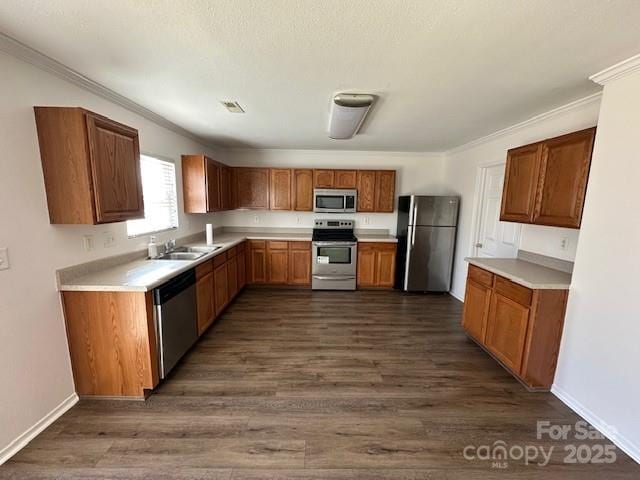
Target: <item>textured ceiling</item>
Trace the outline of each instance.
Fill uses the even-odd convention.
[[[416,0],[231,0],[161,0],[3,0],[0,4],[0,30],[215,144],[228,147],[347,149],[414,151],[443,151],[599,90],[587,76],[639,52],[640,0]],[[351,140],[332,140],[327,137],[327,119],[331,94],[340,91],[368,92],[380,95],[360,135]],[[229,114],[218,101],[237,99],[247,113]]]

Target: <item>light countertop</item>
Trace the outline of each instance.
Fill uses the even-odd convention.
[[[245,240],[311,241],[311,233],[241,233],[225,232],[214,236],[214,244],[223,247],[194,260],[156,260],[141,258],[81,275],[59,282],[59,291],[102,291],[143,292],[150,291],[175,276],[213,258]],[[357,236],[360,241],[371,242],[396,242],[395,236],[383,235],[361,234]],[[205,241],[185,244],[189,246],[205,246]]]
[[[538,264],[515,258],[492,258],[470,257],[465,259],[469,263],[483,269],[506,278],[516,283],[532,289],[557,289],[562,290],[569,289],[571,282],[571,274],[543,266]]]

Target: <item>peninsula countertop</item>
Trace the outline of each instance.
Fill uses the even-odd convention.
[[[161,260],[147,259],[142,252],[139,258],[122,263],[95,270],[58,281],[58,291],[80,291],[145,292],[152,290],[175,276],[215,257],[225,252],[236,245],[246,240],[310,241],[312,233],[298,233],[224,232],[214,237],[214,245],[222,247],[215,251],[204,255],[194,260]],[[397,238],[383,234],[365,234],[361,233],[356,235],[361,242],[397,242]],[[205,241],[185,243],[186,246],[206,246]]]
[[[571,283],[571,274],[517,258],[495,258],[469,257],[465,259],[468,263],[488,271],[506,278],[516,283],[532,289],[543,289],[568,290]]]

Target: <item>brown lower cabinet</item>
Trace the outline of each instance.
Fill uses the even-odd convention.
[[[548,390],[553,382],[563,325],[567,298],[567,290],[532,290],[473,265],[469,265],[462,324],[469,336],[487,351],[528,388],[534,390]]]
[[[396,254],[397,244],[389,242],[358,242],[357,277],[357,284],[358,288],[392,288],[394,284]]]
[[[249,240],[247,247],[246,273],[247,283],[256,284],[287,285],[311,285],[311,243],[307,241],[285,241]]]

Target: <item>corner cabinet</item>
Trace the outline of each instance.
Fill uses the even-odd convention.
[[[469,265],[462,321],[462,326],[468,335],[531,390],[548,390],[553,382],[564,320],[568,290],[532,290],[475,266]]]
[[[595,127],[529,145],[509,150],[507,157],[500,220],[572,228],[580,227],[595,135]]]
[[[144,211],[140,165],[139,139],[137,130],[97,114],[78,107],[37,107],[34,110],[50,220],[51,224],[98,224],[124,221],[144,217]]]
[[[183,197],[185,213],[204,213],[228,210],[232,208],[231,188],[232,169],[202,154],[195,155],[182,155],[182,167]]]

